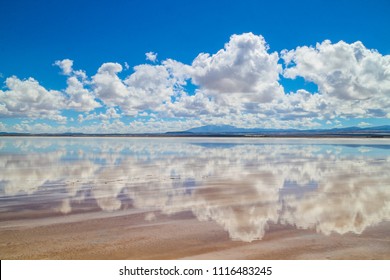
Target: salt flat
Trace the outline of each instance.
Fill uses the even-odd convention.
[[[177,259],[181,258],[204,259],[390,259],[390,139],[326,139],[168,138],[84,138],[6,137],[0,139],[0,258],[5,259]]]

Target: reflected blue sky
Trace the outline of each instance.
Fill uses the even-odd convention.
[[[42,215],[69,215],[91,211],[121,211],[125,209],[145,210],[145,219],[151,219],[156,211],[168,215],[189,211],[200,221],[212,220],[225,229],[233,240],[251,241],[263,238],[270,223],[283,224],[305,229],[313,229],[323,234],[352,232],[358,234],[371,226],[390,219],[390,141],[385,139],[254,139],[234,138],[230,139],[202,138],[36,138],[4,137],[0,139],[0,220],[27,218],[35,213]]]

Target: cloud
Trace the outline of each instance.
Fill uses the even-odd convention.
[[[67,87],[65,91],[69,96],[69,99],[67,105],[67,109],[73,109],[77,111],[86,111],[88,112],[93,110],[96,108],[101,107],[101,104],[96,101],[93,93],[89,90],[85,88],[83,82],[79,80],[76,76],[72,76],[67,79]]]
[[[239,97],[242,103],[252,103],[269,102],[283,93],[282,88],[278,82],[282,68],[278,61],[279,57],[276,52],[269,54],[267,45],[263,37],[255,35],[251,33],[245,33],[240,35],[233,35],[223,49],[212,55],[205,53],[199,54],[192,63],[192,71],[191,76],[195,84],[208,91],[217,99],[222,95],[221,99],[226,99]]]
[[[146,110],[157,110],[164,102],[168,102],[175,93],[175,78],[170,75],[167,68],[163,65],[152,65],[142,64],[134,67],[134,73],[123,80],[116,74],[122,71],[122,66],[117,63],[104,63],[99,69],[96,75],[92,77],[92,84],[95,95],[99,98],[108,106],[119,106],[124,113],[128,115],[136,115],[138,112]]]
[[[107,118],[111,119],[112,118],[120,118],[120,113],[119,115],[115,108],[109,108],[106,110],[106,114]]]
[[[159,132],[164,133],[162,132],[176,131],[187,130],[193,127],[199,126],[203,124],[200,120],[190,118],[190,119],[183,118],[179,118],[172,120],[166,120],[157,118],[152,118],[147,120],[136,120],[129,123],[127,130],[136,133],[140,133],[145,132],[149,133],[154,132]]]
[[[0,122],[0,131],[6,131],[6,127],[7,127],[4,123]]]
[[[94,94],[102,100],[109,106],[119,105],[124,102],[127,96],[127,89],[120,78],[116,74],[122,71],[122,66],[117,63],[104,63],[98,70],[96,75],[92,77],[92,83],[94,87]]]
[[[51,117],[51,119],[61,124],[63,124],[67,123],[67,117],[66,117],[62,115],[53,115],[55,116]]]
[[[390,57],[368,49],[359,41],[351,44],[341,41],[334,44],[327,40],[314,46],[301,46],[291,50],[285,50],[280,53],[270,51],[265,39],[260,35],[249,33],[233,34],[227,43],[219,50],[214,53],[199,53],[189,65],[169,58],[158,63],[157,53],[151,52],[146,53],[146,58],[155,64],[143,64],[134,66],[130,75],[124,76],[123,70],[130,68],[126,62],[124,66],[115,62],[103,63],[94,75],[88,76],[85,71],[73,69],[73,59],[56,60],[54,64],[60,68],[67,80],[67,88],[60,90],[47,89],[34,79],[21,80],[14,76],[6,79],[6,90],[0,90],[0,116],[9,117],[48,118],[61,123],[67,122],[63,110],[70,110],[80,112],[79,122],[89,119],[110,120],[118,117],[109,116],[108,111],[121,113],[119,117],[126,116],[142,117],[146,114],[159,119],[166,129],[171,129],[164,119],[176,121],[184,126],[195,123],[208,124],[229,124],[244,127],[305,128],[318,126],[323,123],[340,125],[333,121],[338,118],[350,119],[357,118],[390,118]],[[294,92],[284,92],[283,81],[298,77],[318,85],[318,92],[310,92],[304,89],[300,89]],[[102,108],[107,113],[97,113],[96,108]],[[283,66],[280,62],[281,57],[284,62]],[[148,123],[140,121],[144,126]]]
[[[147,52],[146,54],[145,52],[146,60],[148,60],[152,62],[156,62],[157,60],[157,53],[151,52]]]
[[[219,117],[232,115],[257,114],[262,112],[262,104],[266,104],[283,98],[283,89],[278,80],[282,69],[278,61],[279,57],[277,53],[268,53],[268,47],[263,37],[248,33],[233,35],[225,47],[214,54],[200,53],[189,66],[173,60],[167,60],[163,63],[171,72],[183,89],[175,100],[165,105],[161,111],[177,117],[192,117],[205,115]],[[185,92],[185,87],[189,80],[198,87],[193,96]]]
[[[175,88],[176,78],[171,76],[167,68],[163,65],[158,65],[154,66],[145,64],[134,67],[135,72],[127,78],[124,82],[128,87],[134,99],[134,106],[139,110],[153,109],[165,102],[169,101],[171,97],[175,95]]]
[[[58,116],[65,103],[65,99],[61,92],[53,90],[48,90],[39,84],[35,79],[31,78],[25,80],[21,80],[14,76],[13,76],[6,79],[5,83],[8,90],[4,91],[0,90],[0,114],[4,116],[17,117],[45,118],[50,119],[58,119]]]
[[[73,60],[67,59],[63,59],[65,60],[59,60],[55,61],[54,65],[55,65],[61,68],[63,74],[66,75],[70,75],[73,71],[73,67],[72,69],[73,64]]]
[[[106,112],[97,114],[96,113],[90,114],[85,117],[83,116],[85,115],[79,115],[78,117],[78,121],[81,122],[88,120],[97,120],[95,119],[103,120],[107,120],[120,118],[121,116],[117,111],[115,108],[107,108]]]
[[[22,122],[18,124],[13,125],[11,130],[12,132],[33,133],[60,133],[69,132],[68,128],[66,126],[62,125],[58,126],[54,126],[44,123],[37,123],[31,124],[27,122]],[[67,120],[67,118],[59,115],[57,119],[55,119],[58,123],[65,124]]]
[[[84,121],[84,116],[81,114],[79,114],[77,120],[79,121],[77,122],[81,122],[80,123]]]
[[[12,117],[27,117],[37,119],[50,119],[62,123],[66,123],[66,117],[61,114],[61,110],[70,109],[78,111],[89,111],[102,106],[96,101],[92,92],[85,88],[87,78],[85,72],[80,70],[76,71],[72,69],[73,61],[67,59],[60,61],[56,61],[56,65],[60,66],[64,74],[68,75],[67,82],[67,88],[63,91],[49,90],[41,85],[33,78],[29,78],[25,80],[21,80],[14,76],[7,78],[5,82],[7,89],[4,91],[0,90],[0,115]]]
[[[220,108],[202,92],[199,92],[192,96],[190,96],[185,94],[178,97],[175,102],[167,103],[162,111],[168,116],[175,117],[199,117],[203,115],[212,115],[214,116],[220,114],[223,108]],[[222,112],[223,115],[228,112]]]
[[[366,127],[372,125],[369,123],[365,122],[361,122],[357,125],[360,127]]]
[[[88,85],[87,76],[84,70],[73,70],[73,61],[69,59],[65,59],[63,60],[58,60],[53,64],[59,66],[62,70],[64,75],[70,76],[67,79],[67,87],[64,92],[68,95],[66,107],[65,105],[64,109],[72,109],[78,111],[86,111],[88,112],[102,106],[95,99],[94,94],[89,90],[85,87]]]
[[[369,50],[360,41],[350,44],[342,41],[332,44],[328,39],[314,47],[303,46],[290,51],[283,51],[282,54],[286,67],[283,73],[284,77],[293,79],[299,76],[318,85],[319,93],[327,99],[328,105],[335,115],[350,117],[384,117],[390,113],[390,55],[384,56],[374,50]]]

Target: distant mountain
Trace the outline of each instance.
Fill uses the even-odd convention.
[[[9,132],[0,132],[0,136],[20,136],[29,135],[31,134],[25,133]]]
[[[236,135],[297,135],[295,136],[304,135],[368,135],[379,135],[390,136],[390,125],[379,126],[373,127],[346,127],[342,128],[322,129],[310,129],[306,130],[290,129],[275,129],[253,128],[239,128],[234,126],[228,125],[207,125],[205,126],[197,127],[184,131],[173,132],[169,132],[166,134],[175,135]]]
[[[389,132],[390,130],[390,125],[382,125],[384,126],[368,127],[354,127],[338,128],[328,129],[331,131],[368,131],[385,132]]]

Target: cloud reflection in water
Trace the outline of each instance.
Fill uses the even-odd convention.
[[[43,203],[51,201],[50,208],[70,215],[74,208],[92,201],[103,211],[113,211],[128,207],[151,210],[157,210],[168,215],[190,210],[200,221],[212,220],[223,227],[234,240],[249,241],[262,239],[270,222],[292,225],[305,229],[314,229],[323,234],[352,232],[360,234],[368,227],[390,219],[390,140],[359,140],[249,139],[189,139],[173,138],[169,139],[101,138],[2,138],[0,142],[0,197],[4,202],[0,208],[0,214],[25,206],[34,198]],[[156,215],[148,213],[147,220],[155,220]]]

